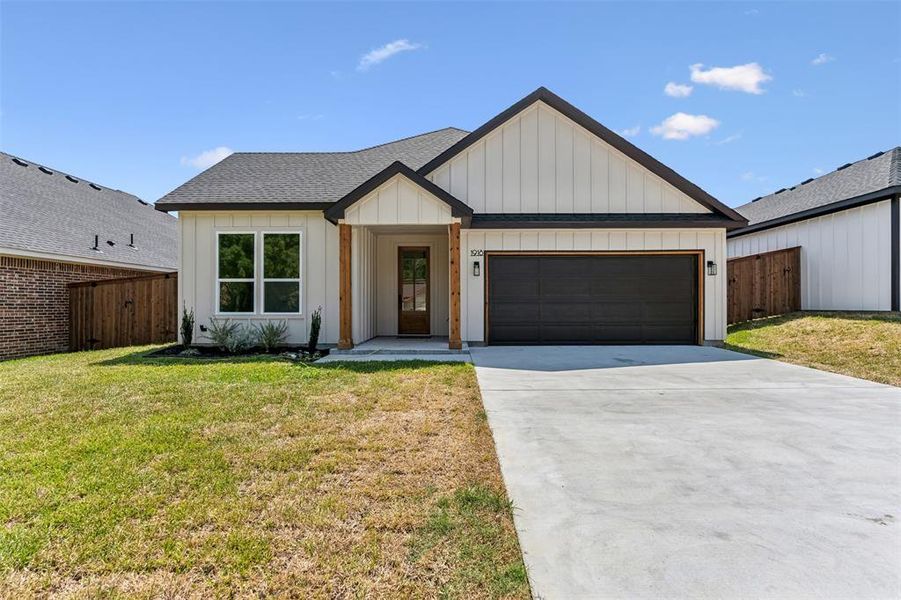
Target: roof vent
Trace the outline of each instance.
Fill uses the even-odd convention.
[[[107,240],[106,242],[110,247],[115,246],[115,242],[111,240]]]
[[[867,156],[867,160],[870,160],[881,156],[886,153],[884,151],[880,151],[868,157]]]
[[[78,183],[80,181],[74,177],[70,175],[66,175],[66,179],[74,183]]]
[[[779,194],[787,190],[785,189],[787,188],[782,188],[773,193],[775,195]]]
[[[813,178],[809,178],[805,180],[799,185],[804,185],[813,181],[815,179]]]
[[[91,250],[93,250],[99,253],[103,253],[102,252],[99,247],[99,236],[95,234],[94,239],[94,244],[91,248]]]
[[[137,198],[135,199],[141,204],[147,206],[149,205],[149,203],[142,200],[143,199]]]
[[[12,158],[13,162],[21,166],[26,167],[30,166],[26,162],[18,158],[13,157],[15,158]]]
[[[758,197],[754,198],[751,202],[755,202],[759,201],[762,197]]]
[[[94,189],[100,191],[102,188],[99,186],[93,183],[90,183],[89,186]]]
[[[134,244],[134,235],[132,232],[130,235],[130,241],[128,245],[131,249],[136,249],[136,247]]]
[[[54,174],[53,173],[53,171],[43,166],[39,166],[39,170],[44,173],[50,175]]]
[[[847,168],[851,166],[854,163],[847,163],[837,168],[836,171],[839,171]]]

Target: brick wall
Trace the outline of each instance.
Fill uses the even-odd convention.
[[[68,283],[98,280],[148,274],[144,271],[5,256],[0,256],[0,360],[33,355],[67,351],[69,330]]]

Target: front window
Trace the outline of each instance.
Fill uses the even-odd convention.
[[[300,233],[264,233],[263,238],[263,313],[299,313],[301,309],[300,296],[301,292],[300,269]]]
[[[223,313],[253,313],[255,309],[255,244],[256,236],[252,233],[221,233],[218,237],[218,312]]]

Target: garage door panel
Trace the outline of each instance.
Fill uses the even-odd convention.
[[[648,343],[696,343],[698,312],[697,255],[593,255],[545,256],[497,255],[487,257],[488,297],[488,342],[493,343],[598,343],[621,344]]]

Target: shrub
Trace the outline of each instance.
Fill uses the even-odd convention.
[[[251,348],[255,345],[256,337],[251,329],[240,323],[232,322],[227,319],[222,320],[218,320],[211,318],[208,337],[220,350],[234,354],[245,351]]]
[[[288,329],[287,321],[268,321],[254,326],[257,342],[267,353],[283,344],[287,337]]]
[[[321,323],[321,315],[322,307],[320,306],[312,313],[311,318],[310,330],[307,350],[310,353],[315,353],[317,347]]]
[[[183,311],[180,328],[183,344],[185,346],[191,346],[193,339],[193,335],[195,320],[193,308],[189,311],[187,310],[186,306],[183,306]]]

